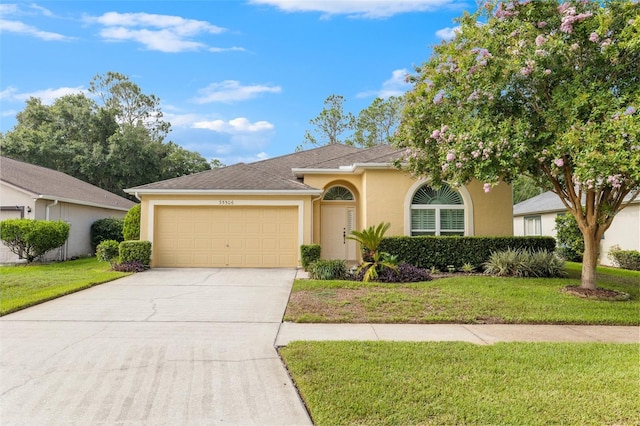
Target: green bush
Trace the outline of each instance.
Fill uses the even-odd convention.
[[[397,256],[399,261],[408,263],[421,268],[429,269],[433,268],[444,271],[448,270],[450,265],[459,270],[463,265],[467,264],[477,268],[484,264],[489,258],[492,252],[501,251],[509,249],[526,249],[532,251],[554,251],[556,242],[552,237],[478,237],[416,236],[414,237],[389,237],[382,240],[379,250]]]
[[[114,240],[118,242],[123,241],[123,229],[124,223],[123,219],[113,218],[105,218],[94,221],[91,227],[90,231],[91,235],[91,243],[94,250],[95,251],[100,243],[107,240]]]
[[[320,280],[335,280],[346,279],[348,276],[348,272],[345,260],[335,259],[325,260],[321,259],[311,264],[309,272],[310,278]]]
[[[26,259],[29,263],[39,258],[49,251],[57,248],[63,245],[68,238],[70,229],[70,225],[62,221],[33,220],[29,219],[9,219],[4,221],[0,222],[0,239],[11,251],[22,259]]]
[[[119,241],[113,240],[105,240],[99,243],[96,249],[96,256],[98,260],[104,262],[108,262],[112,265],[118,261],[119,251]]]
[[[484,265],[485,273],[498,276],[517,277],[531,277],[544,278],[559,277],[565,275],[564,266],[564,260],[559,257],[555,252],[549,251],[532,251],[524,249],[510,249],[492,253],[489,259]]]
[[[130,209],[125,216],[123,226],[123,236],[124,240],[140,240],[140,229],[141,207],[139,203]]]
[[[574,216],[569,213],[559,215],[555,217],[555,227],[557,234],[557,251],[560,256],[569,261],[581,262],[583,257],[584,247],[584,239]]]
[[[617,266],[623,269],[640,271],[640,252],[636,250],[622,250],[618,245],[614,245],[610,250],[608,254],[609,259]]]
[[[321,255],[321,246],[317,244],[311,244],[309,245],[301,245],[300,247],[301,259],[301,263],[304,270],[308,271],[309,266],[313,263],[319,260]]]
[[[146,266],[150,266],[151,256],[151,250],[152,246],[150,241],[131,240],[127,240],[119,243],[119,262],[123,263],[132,262],[139,262]]]

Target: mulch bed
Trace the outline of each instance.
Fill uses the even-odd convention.
[[[601,300],[618,301],[622,301],[630,299],[630,294],[623,292],[607,289],[602,288],[590,289],[582,288],[575,286],[566,286],[563,291],[572,295],[584,298],[594,299]]]

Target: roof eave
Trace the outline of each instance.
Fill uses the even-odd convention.
[[[128,211],[131,207],[120,206],[108,204],[96,203],[66,198],[53,195],[41,194],[33,198],[38,199],[56,201],[72,204],[83,205],[83,206],[103,208],[114,210],[124,211]]]
[[[135,195],[219,195],[321,195],[323,191],[318,189],[290,190],[227,190],[215,189],[211,190],[193,189],[141,189],[132,188],[128,189],[125,189],[124,192]]]
[[[391,169],[396,168],[390,163],[353,163],[352,165],[346,166],[341,166],[338,168],[292,168],[292,173],[298,177],[307,174],[350,174],[361,173],[366,169]]]

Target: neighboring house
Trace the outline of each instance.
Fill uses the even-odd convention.
[[[0,156],[0,220],[19,218],[57,220],[62,220],[70,224],[69,238],[64,246],[47,254],[46,259],[64,260],[76,256],[90,255],[93,251],[90,236],[90,226],[98,219],[113,217],[122,218],[135,203],[125,198],[121,197],[58,171],[18,161]],[[0,263],[15,262],[19,258],[0,243]]]
[[[400,158],[402,152],[386,145],[365,149],[335,144],[248,164],[243,163],[132,188],[125,191],[141,199],[141,238],[153,242],[152,267],[295,267],[299,265],[299,247],[303,244],[320,243],[323,258],[343,259],[355,263],[359,258],[356,242],[347,238],[352,230],[361,229],[384,222],[392,223],[387,235],[512,235],[512,191],[509,185],[501,183],[486,195],[480,182],[473,182],[457,190],[445,185],[438,189],[430,188],[428,181],[416,179],[392,166],[393,160]]]
[[[542,235],[556,237],[555,218],[559,215],[567,213],[567,209],[556,194],[550,191],[519,203],[513,206],[513,221],[514,235]],[[640,250],[640,198],[636,200],[617,214],[610,227],[605,233],[600,245],[599,263],[605,265],[612,265],[607,255],[612,246],[617,245],[626,250]]]

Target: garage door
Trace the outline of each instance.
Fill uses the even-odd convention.
[[[155,213],[155,232],[153,245],[154,267],[297,267],[298,239],[298,214],[297,207],[257,207],[235,206],[216,207],[210,206],[157,206]]]

